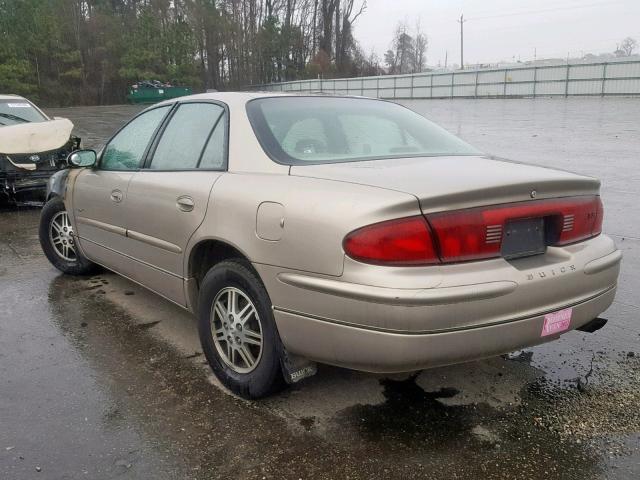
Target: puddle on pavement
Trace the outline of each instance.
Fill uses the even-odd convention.
[[[638,445],[632,433],[640,428],[637,414],[640,362],[637,356],[592,354],[598,345],[586,349],[581,334],[545,347],[465,365],[442,368],[393,379],[322,366],[317,376],[272,398],[251,404],[219,389],[198,349],[195,325],[188,315],[135,285],[106,271],[92,278],[51,277],[51,268],[37,253],[37,237],[32,234],[36,215],[29,211],[12,225],[8,240],[19,246],[22,260],[3,263],[6,273],[0,272],[0,281],[24,281],[34,296],[41,294],[36,286],[48,283],[46,302],[50,311],[50,321],[92,371],[91,378],[104,392],[106,399],[96,435],[120,436],[131,430],[138,432],[147,448],[166,458],[174,470],[206,479],[212,475],[266,478],[344,478],[445,476],[449,478],[593,478]],[[136,472],[136,454],[124,454],[114,468]],[[594,369],[583,391],[564,379],[586,377],[590,364],[592,357]],[[610,434],[624,436],[623,445],[609,441]],[[7,236],[0,237],[0,249],[6,248]],[[13,309],[29,315],[28,305]]]
[[[465,392],[449,385],[463,384],[464,366],[434,370],[450,378],[437,389],[425,390],[427,372],[399,380],[389,379],[336,369],[322,369],[320,375],[328,372],[328,378],[317,378],[264,402],[251,403],[235,398],[214,386],[201,357],[188,360],[152,333],[155,325],[130,319],[129,314],[88,286],[105,283],[102,276],[89,280],[59,276],[50,284],[49,301],[55,314],[54,321],[96,372],[96,379],[108,388],[113,403],[104,415],[105,428],[115,428],[131,422],[160,448],[180,453],[190,467],[219,472],[243,471],[248,475],[270,473],[263,459],[272,457],[274,448],[282,453],[268,462],[274,468],[290,468],[298,474],[295,457],[299,455],[309,459],[311,471],[327,460],[326,470],[349,468],[349,462],[337,467],[335,458],[367,455],[368,469],[396,471],[398,464],[411,467],[411,476],[432,472],[453,473],[469,479],[481,474],[490,479],[499,472],[525,473],[528,478],[549,478],[562,471],[562,478],[597,476],[600,471],[600,456],[588,442],[580,443],[544,424],[536,415],[551,407],[548,394],[532,389],[540,373],[528,372],[517,394],[521,401],[500,403],[502,392],[492,406],[483,400],[483,391],[472,392],[462,402]],[[496,385],[510,383],[516,373],[531,369],[521,357],[517,360],[493,359],[485,369],[490,372]],[[362,405],[357,393],[363,393],[372,403]],[[325,405],[314,415],[315,398]],[[246,455],[256,459],[255,465],[246,462]],[[335,402],[327,387],[334,389]],[[194,448],[200,454],[191,457]]]

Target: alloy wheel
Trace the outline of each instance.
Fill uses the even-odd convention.
[[[73,229],[66,211],[62,211],[55,214],[50,222],[49,233],[50,241],[56,254],[66,261],[72,262],[77,260],[75,248],[75,240],[73,234]]]
[[[211,328],[216,349],[223,362],[233,370],[238,373],[246,374],[254,370],[257,366],[262,355],[263,336],[261,322],[257,311],[251,299],[241,290],[235,287],[225,287],[215,297],[211,312]]]

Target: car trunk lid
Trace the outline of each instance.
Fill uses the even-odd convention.
[[[483,156],[446,156],[442,157],[420,157],[315,165],[291,166],[291,175],[317,178],[361,184],[403,192],[413,195],[417,198],[424,213],[452,210],[503,203],[530,200],[534,198],[550,198],[598,194],[600,183],[597,179],[568,172]]]

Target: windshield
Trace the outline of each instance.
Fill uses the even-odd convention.
[[[14,99],[0,99],[0,126],[5,126],[33,122],[42,122],[47,120],[32,104],[25,100],[20,98]]]
[[[280,163],[292,165],[346,162],[379,159],[421,156],[478,155],[479,151],[415,112],[394,103],[369,99],[330,97],[274,97],[252,100],[247,105],[247,111],[254,130],[262,146],[270,157]]]

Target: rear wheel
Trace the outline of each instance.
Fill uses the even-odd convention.
[[[39,238],[43,251],[50,262],[58,269],[64,273],[74,275],[84,275],[92,273],[96,269],[96,265],[84,257],[76,246],[76,240],[72,226],[63,201],[56,197],[49,200],[42,209],[39,228]]]
[[[266,396],[283,388],[285,384],[280,365],[281,342],[274,321],[269,297],[262,283],[250,267],[248,263],[240,260],[223,261],[210,269],[202,282],[199,299],[199,334],[204,353],[214,372],[223,384],[233,392],[245,398],[254,399]]]

